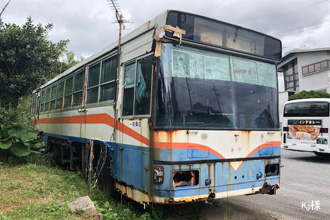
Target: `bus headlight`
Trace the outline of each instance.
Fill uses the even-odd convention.
[[[154,168],[154,183],[158,184],[162,184],[164,180],[164,168],[159,166],[155,167]]]

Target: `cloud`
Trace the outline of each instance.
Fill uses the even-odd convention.
[[[127,30],[122,33],[125,35],[167,9],[181,10],[202,15],[247,27],[264,33],[278,35],[282,41],[284,52],[292,49],[306,47],[310,48],[330,46],[330,39],[326,36],[330,36],[330,25],[312,30],[306,29],[298,29],[295,34],[285,35],[295,28],[319,21],[324,21],[323,25],[330,24],[330,17],[327,15],[330,8],[329,0],[322,0],[315,2],[308,0],[280,0],[274,1],[256,0],[252,1],[238,0],[225,0],[221,1],[207,0],[200,1],[200,0],[181,1],[173,0],[159,1],[155,0],[117,0],[120,6],[126,19],[135,22],[126,24]],[[31,16],[33,20],[44,25],[53,22],[54,28],[49,34],[49,39],[56,42],[62,39],[70,39],[68,49],[79,55],[86,57],[92,55],[118,39],[118,25],[112,23],[116,20],[106,0],[26,0],[22,1],[11,1],[3,15],[4,22],[22,24],[26,21],[26,17]],[[5,4],[2,0],[1,4]],[[328,24],[326,19],[329,19]]]

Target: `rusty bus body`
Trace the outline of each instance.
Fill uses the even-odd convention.
[[[118,44],[114,43],[100,52],[71,68],[39,88],[34,92],[31,110],[37,128],[44,133],[49,148],[54,151],[56,159],[63,164],[68,164],[72,170],[78,165],[86,174],[96,170],[101,187],[108,191],[114,189],[142,204],[170,204],[209,200],[238,195],[258,193],[275,193],[280,184],[280,132],[279,127],[276,64],[281,58],[281,42],[275,38],[244,28],[197,15],[176,11],[168,10],[127,35],[121,40],[121,54],[117,52]],[[120,64],[115,63],[120,55]]]

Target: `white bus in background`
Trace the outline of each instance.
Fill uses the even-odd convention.
[[[317,156],[322,156],[330,153],[329,138],[329,134],[328,130],[330,124],[329,111],[330,98],[311,98],[309,99],[303,99],[290,101],[286,102],[284,106],[282,127],[283,125],[282,148],[289,150],[297,151],[314,152]]]

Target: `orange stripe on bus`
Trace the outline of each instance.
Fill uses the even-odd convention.
[[[268,142],[261,145],[256,148],[251,152],[247,155],[247,159],[249,157],[258,151],[265,148],[275,146],[280,146],[281,144],[281,142],[279,141],[271,141],[273,142]]]
[[[196,149],[206,151],[218,156],[223,159],[225,159],[225,157],[213,149],[207,146],[198,144],[190,143],[179,143],[159,142],[154,142],[153,145],[154,148],[165,149]],[[247,158],[251,156],[258,151],[265,148],[273,146],[280,146],[281,142],[279,141],[271,141],[273,142],[268,142],[261,145],[256,148],[245,157]]]
[[[225,159],[225,157],[218,152],[213,149],[208,147],[204,145],[197,144],[191,143],[178,143],[158,142],[154,142],[153,145],[154,148],[165,149],[196,149],[206,151],[211,153],[223,159]],[[245,157],[247,158],[249,157],[258,151],[265,148],[273,146],[280,146],[282,142],[278,141],[274,141],[272,142],[268,142],[259,146],[256,148]],[[237,169],[245,162],[243,161],[237,161],[241,163],[240,164],[237,168]],[[232,162],[228,162],[229,166],[230,166],[235,170],[231,163]]]
[[[76,116],[61,117],[51,118],[42,118],[38,120],[35,124],[105,124],[111,127],[114,127],[114,118],[113,118],[107,114],[103,113],[101,114],[86,115]],[[117,122],[117,130],[118,130],[135,139],[139,141],[148,146],[150,146],[150,144],[149,139],[140,134],[122,123],[118,121]]]
[[[197,144],[191,143],[177,143],[159,142],[154,142],[153,145],[154,148],[165,149],[196,149],[206,151],[218,156],[219,157],[223,159],[225,159],[223,155],[213,149],[208,147],[204,145]]]

